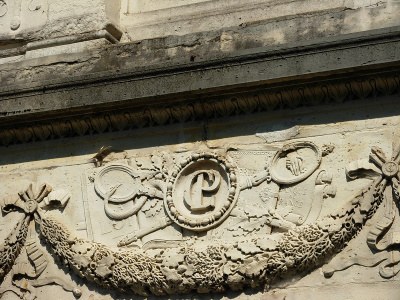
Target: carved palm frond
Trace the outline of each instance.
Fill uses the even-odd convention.
[[[0,248],[0,283],[2,282],[13,266],[16,259],[19,255],[25,243],[28,231],[29,226],[30,216],[23,216],[21,220],[17,224],[11,232],[6,238],[3,244]]]

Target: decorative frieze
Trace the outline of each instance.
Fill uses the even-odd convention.
[[[321,162],[331,151],[323,156],[319,146],[309,141],[284,143],[279,151],[267,150],[265,169],[257,173],[246,168],[245,160],[237,160],[236,150],[177,154],[166,152],[145,157],[131,157],[129,164],[109,162],[104,166],[86,170],[89,181],[87,185],[89,201],[93,207],[87,213],[96,215],[96,222],[104,222],[128,220],[136,223],[135,228],[114,226],[114,230],[101,233],[119,238],[126,234],[122,240],[114,244],[96,239],[90,240],[79,238],[59,220],[45,211],[56,206],[65,207],[72,196],[65,190],[53,190],[49,184],[42,184],[36,192],[31,185],[25,190],[5,197],[0,204],[5,214],[20,210],[21,219],[7,237],[0,251],[2,281],[8,274],[12,284],[1,292],[11,291],[19,295],[25,291],[34,298],[35,285],[57,284],[79,297],[81,291],[60,279],[52,278],[38,279],[48,264],[42,249],[37,246],[39,238],[49,246],[51,253],[58,257],[63,265],[84,279],[101,287],[128,293],[162,295],[195,291],[202,293],[223,291],[229,288],[236,290],[248,285],[253,287],[268,284],[315,268],[345,247],[362,229],[366,222],[374,216],[383,204],[386,214],[369,232],[367,242],[370,247],[382,251],[398,242],[395,235],[385,236],[397,214],[394,203],[400,199],[398,190],[400,150],[396,148],[389,160],[379,147],[373,147],[369,162],[349,164],[347,171],[349,177],[364,176],[366,169],[372,170],[371,183],[362,189],[343,206],[332,209],[329,215],[320,216],[323,200],[337,196],[332,174],[320,168]],[[327,277],[348,265],[363,262],[357,257],[338,264],[334,260],[324,269]],[[397,261],[391,260],[390,265],[383,265],[381,274],[385,277],[393,276],[398,272]],[[295,196],[303,193],[302,200],[309,205],[308,210],[302,211],[303,203],[297,205]],[[25,248],[29,261],[23,264],[17,257]],[[22,285],[17,276],[24,277],[28,284]],[[386,261],[380,257],[375,263]]]
[[[316,84],[298,85],[262,89],[193,100],[176,103],[137,107],[123,110],[118,110],[63,119],[44,120],[30,124],[0,130],[0,145],[5,146],[16,144],[42,141],[128,130],[132,129],[211,119],[253,113],[286,109],[293,109],[298,107],[340,103],[360,99],[373,98],[381,96],[397,95],[400,90],[400,78],[398,73],[390,73],[377,76],[361,77],[357,79],[349,79],[321,82]]]

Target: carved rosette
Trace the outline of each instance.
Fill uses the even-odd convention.
[[[207,230],[221,223],[227,218],[237,202],[239,191],[237,184],[237,176],[233,164],[228,162],[222,157],[212,153],[205,153],[199,154],[197,153],[190,156],[175,167],[169,180],[167,186],[165,201],[165,207],[168,214],[175,223],[184,228],[195,231],[202,231]]]

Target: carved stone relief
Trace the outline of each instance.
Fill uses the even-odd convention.
[[[41,277],[48,264],[48,255],[39,244],[39,239],[48,245],[51,254],[59,258],[61,263],[80,277],[101,287],[139,295],[185,293],[195,290],[200,293],[223,291],[229,288],[236,290],[248,285],[253,287],[272,283],[300,272],[311,270],[342,250],[353,238],[363,236],[362,228],[370,218],[365,242],[374,252],[372,257],[349,256],[349,251],[339,253],[324,269],[326,277],[355,263],[370,266],[382,263],[381,274],[385,279],[398,273],[399,252],[394,246],[400,243],[397,230],[392,229],[397,211],[395,203],[399,198],[398,184],[399,178],[400,147],[389,160],[380,148],[373,146],[369,161],[361,160],[349,164],[346,169],[347,178],[355,180],[360,176],[372,180],[344,205],[339,206],[327,215],[320,215],[327,201],[336,201],[335,175],[325,166],[321,167],[325,158],[335,152],[335,148],[309,141],[294,141],[256,149],[229,148],[225,150],[177,152],[155,152],[150,155],[122,155],[86,170],[84,176],[86,180],[88,226],[92,227],[93,234],[86,239],[80,238],[53,215],[46,213],[53,206],[65,207],[72,196],[65,190],[52,191],[50,184],[42,184],[36,193],[31,185],[24,191],[2,198],[1,206],[4,213],[22,212],[21,219],[11,231],[0,249],[1,279],[10,282],[1,292],[11,291],[35,299],[35,287],[47,284],[57,284],[79,297],[80,290],[59,278],[46,275]]]
[[[47,0],[2,0],[0,3],[0,24],[3,26],[0,26],[0,32],[4,34],[13,34],[18,31],[30,30],[30,29],[43,27],[46,24],[47,18],[48,3]]]
[[[1,249],[2,253],[1,274],[3,281],[10,281],[6,287],[0,289],[0,293],[12,292],[24,299],[30,300],[36,298],[35,287],[52,284],[60,285],[66,291],[72,292],[76,296],[80,297],[81,293],[77,286],[72,286],[61,278],[55,277],[40,277],[47,267],[48,263],[46,255],[43,248],[39,244],[39,240],[36,233],[37,211],[45,212],[47,210],[58,206],[62,208],[66,206],[71,196],[69,192],[64,190],[58,190],[52,191],[52,187],[47,184],[42,184],[36,192],[31,185],[27,189],[18,193],[5,198],[1,202],[2,211],[6,214],[18,209],[23,212],[22,217],[14,229],[8,236]]]
[[[379,273],[384,278],[390,278],[396,275],[400,270],[400,259],[399,252],[396,248],[400,243],[400,238],[396,217],[397,207],[400,195],[399,192],[399,181],[400,145],[393,153],[391,159],[387,158],[382,150],[377,147],[372,147],[372,152],[369,158],[370,162],[366,160],[360,160],[350,163],[346,169],[347,176],[352,180],[368,175],[376,178],[374,182],[375,189],[384,195],[384,199],[379,212],[376,216],[376,220],[365,233],[366,243],[367,247],[371,250],[368,256],[359,255],[350,247],[347,255],[341,253],[327,265],[323,269],[325,276],[330,277],[337,271],[341,271],[353,265],[371,266],[380,265]]]

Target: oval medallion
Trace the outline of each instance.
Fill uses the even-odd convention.
[[[272,178],[276,183],[283,184],[292,184],[300,182],[304,180],[312,174],[319,166],[321,162],[322,154],[318,147],[313,142],[292,142],[284,145],[282,149],[276,153],[271,163],[270,172]]]
[[[193,231],[201,231],[209,229],[219,224],[226,219],[235,205],[238,197],[239,191],[236,180],[236,173],[232,165],[228,163],[222,158],[214,154],[206,153],[201,154],[193,154],[179,165],[176,165],[171,177],[168,183],[166,195],[164,199],[166,211],[173,221],[180,226]]]
[[[135,179],[134,170],[130,167],[126,165],[118,164],[112,164],[114,165],[109,165],[100,170],[96,177],[95,182],[95,189],[98,194],[103,198],[110,189],[115,186],[119,184],[120,185],[116,192],[111,196],[110,201],[117,203],[122,203],[127,201],[133,198],[137,193],[137,183]]]

